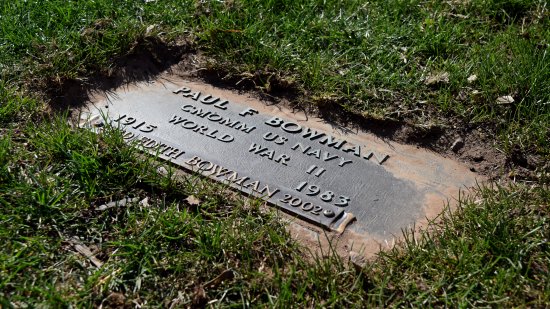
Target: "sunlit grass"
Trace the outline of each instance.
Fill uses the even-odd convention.
[[[263,202],[242,197],[225,187],[194,175],[174,178],[171,167],[138,153],[124,142],[118,131],[108,127],[99,135],[72,125],[68,114],[48,114],[42,93],[73,79],[85,84],[91,76],[107,76],[117,69],[117,60],[133,51],[142,37],[156,37],[168,46],[184,39],[209,60],[203,66],[240,79],[252,78],[259,90],[269,93],[288,88],[298,92],[302,103],[334,102],[347,111],[381,119],[395,117],[394,109],[401,111],[399,120],[445,127],[450,116],[464,124],[494,129],[505,152],[517,147],[546,159],[550,153],[549,22],[546,1],[345,1],[69,1],[4,1],[0,5],[0,294],[0,307],[47,306],[52,307],[137,306],[162,307],[219,306],[287,307],[521,306],[544,307],[550,305],[549,192],[544,174],[538,183],[480,187],[472,197],[460,201],[458,211],[444,213],[422,238],[404,231],[404,242],[358,269],[337,256],[315,259],[304,258],[307,250],[294,243],[276,215],[260,207]],[[103,209],[99,206],[131,197],[129,204]],[[96,260],[77,252],[77,246],[88,247]],[[502,96],[512,96],[515,102],[502,104],[496,100]],[[449,77],[431,85],[427,79],[436,75]],[[413,112],[430,108],[430,117],[420,117]],[[192,194],[199,204],[186,201]],[[158,172],[162,165],[168,174]]]

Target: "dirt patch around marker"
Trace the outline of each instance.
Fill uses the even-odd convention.
[[[535,164],[524,166],[519,165],[498,148],[498,142],[495,138],[495,129],[488,124],[475,125],[462,123],[460,119],[454,118],[445,119],[445,123],[454,124],[446,127],[433,126],[429,127],[413,124],[411,120],[379,119],[349,112],[342,107],[341,102],[326,100],[317,100],[313,104],[307,92],[295,84],[286,80],[274,72],[262,71],[237,75],[213,69],[208,65],[209,59],[199,54],[191,55],[192,61],[184,60],[172,67],[173,73],[183,78],[203,82],[217,87],[251,95],[270,104],[279,104],[297,111],[302,111],[325,120],[353,130],[359,130],[371,133],[381,138],[404,144],[413,145],[433,151],[461,162],[467,164],[471,170],[492,180],[531,180],[537,178],[536,169],[540,166]],[[518,148],[519,156],[529,157],[531,162],[541,162],[540,156],[524,153]],[[433,107],[425,106],[434,117],[440,117]],[[458,139],[463,143],[458,147],[453,147]]]
[[[202,72],[198,69],[186,71],[176,67],[179,75],[188,79],[194,79],[209,83],[217,87],[223,88],[255,95],[259,99],[275,104],[282,104],[287,107],[308,113],[349,129],[365,131],[381,138],[400,143],[418,146],[457,160],[468,165],[472,171],[494,180],[506,180],[513,170],[521,169],[521,180],[531,179],[535,177],[535,165],[530,165],[528,169],[520,167],[507,157],[503,151],[499,150],[494,131],[488,126],[456,125],[452,128],[432,127],[424,127],[412,124],[407,121],[399,121],[391,119],[377,119],[351,113],[345,110],[337,102],[327,101],[312,105],[304,95],[300,95],[297,87],[291,86],[285,93],[280,86],[286,83],[277,82],[274,92],[266,93],[264,87],[255,87],[256,83],[248,80],[248,75],[244,85],[234,77],[228,78],[221,72],[216,73],[205,69],[206,73],[194,74],[188,72]],[[454,143],[458,140],[462,140],[462,145],[453,148]],[[265,76],[258,74],[255,79],[265,80]],[[449,122],[459,123],[458,119],[450,119]]]
[[[90,93],[96,91],[108,92],[121,86],[154,79],[164,72],[197,82],[201,82],[239,93],[246,93],[263,101],[268,105],[277,104],[321,118],[344,128],[363,131],[377,136],[382,139],[424,148],[464,163],[471,171],[493,180],[532,179],[536,178],[536,169],[542,167],[538,156],[522,153],[519,149],[507,157],[504,152],[499,150],[493,129],[489,126],[473,126],[461,124],[456,118],[447,120],[458,124],[444,128],[440,127],[421,127],[407,121],[385,120],[370,118],[345,111],[338,102],[326,101],[315,104],[309,103],[307,92],[273,72],[259,72],[237,75],[213,69],[209,58],[196,51],[191,44],[168,45],[161,41],[147,38],[137,43],[130,53],[116,61],[114,69],[80,80],[49,81],[46,87],[47,98],[51,103],[52,113],[82,106],[90,100]],[[296,238],[318,253],[326,249],[330,240],[339,244],[335,249],[339,255],[352,258],[356,253],[353,247],[354,235],[347,234],[337,235],[329,235],[314,225],[292,223],[290,229]],[[390,248],[393,244],[371,244],[371,248],[363,248],[368,251],[359,255],[370,257],[381,248]]]
[[[157,38],[145,37],[136,42],[130,52],[115,61],[111,69],[85,78],[48,81],[37,90],[45,93],[53,113],[80,106],[89,101],[89,91],[109,91],[120,86],[153,79],[163,72],[168,71],[187,79],[204,82],[217,87],[252,95],[270,104],[280,104],[293,109],[300,110],[352,129],[360,129],[388,140],[429,149],[467,164],[475,172],[495,180],[534,180],[537,176],[537,170],[546,168],[539,155],[522,152],[518,147],[509,157],[498,148],[498,143],[495,139],[495,129],[490,125],[476,125],[466,124],[455,118],[446,118],[447,127],[424,127],[407,120],[381,119],[371,118],[346,111],[339,102],[327,100],[312,102],[308,96],[308,92],[275,72],[261,71],[250,73],[235,74],[215,69],[211,59],[196,50],[192,43],[183,41],[176,44],[168,44]],[[426,106],[428,114],[435,114],[431,107]]]

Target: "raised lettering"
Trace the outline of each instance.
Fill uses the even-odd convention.
[[[323,155],[323,159],[324,161],[328,161],[338,158],[338,156],[336,155],[330,155],[330,153],[326,152]]]
[[[190,113],[196,109],[196,107],[192,105],[185,105],[181,107],[182,110],[186,112]]]
[[[261,190],[257,191],[258,193],[263,194],[264,194],[265,191],[267,191],[267,197],[271,198],[273,195],[279,191],[279,189],[275,189],[272,191],[270,190],[268,185],[265,185]]]
[[[284,123],[281,127],[283,130],[289,133],[298,133],[302,131],[302,127],[299,125],[295,123],[291,122],[286,122],[288,123]]]
[[[215,174],[216,177],[221,177],[226,175],[231,172],[229,169],[224,168],[220,166],[218,166],[218,169],[213,171],[213,175]]]
[[[121,115],[116,119],[115,119],[112,121],[117,122],[126,117],[126,115],[124,114],[122,115]]]
[[[190,97],[194,100],[197,101],[201,94],[201,92],[196,92],[194,93],[183,93],[182,95],[186,97]]]
[[[152,139],[148,139],[146,142],[142,142],[142,146],[146,148],[152,148],[156,146],[157,146],[157,142],[156,141]]]
[[[238,173],[233,171],[233,172],[227,179],[227,180],[239,185],[243,185],[241,184],[248,179],[250,178],[248,177],[243,177],[239,178],[238,175],[239,177]]]
[[[300,148],[302,153],[305,153],[312,147],[310,146],[305,147],[303,144],[299,143],[298,143],[291,147],[292,150],[296,150],[299,146]]]
[[[123,139],[125,139],[129,140],[135,137],[135,133],[125,131],[123,134]]]
[[[219,102],[215,104],[214,103],[214,107],[224,110],[228,109],[227,108],[226,105],[229,103],[226,99],[225,101]]]
[[[315,158],[320,159],[320,155],[321,151],[320,149],[317,149],[308,153],[307,154],[307,155],[317,157]]]
[[[375,157],[377,161],[378,164],[381,165],[389,158],[389,155],[385,155],[387,154],[382,155],[372,152],[374,151],[369,151],[364,157],[364,159],[369,160],[373,157]]]
[[[211,96],[212,95],[208,95],[204,97],[200,100],[201,103],[208,104],[212,104],[218,101],[219,99],[219,98]]]
[[[192,112],[190,113],[196,115],[199,117],[203,118],[209,115],[212,112],[205,110],[203,112],[203,110],[199,108],[197,109],[196,109]]]
[[[319,138],[325,135],[324,133],[316,131],[306,127],[303,135],[301,136],[305,138],[310,138],[310,140],[314,140]]]
[[[283,120],[279,118],[275,117],[273,117],[265,122],[265,124],[267,124],[271,126],[277,127],[281,125],[282,122],[283,124]]]
[[[190,121],[188,120],[181,124],[182,127],[186,129],[193,129],[197,127],[199,125],[192,121]]]
[[[180,156],[186,152],[182,151],[181,151],[176,148],[171,148],[173,149],[169,152],[165,154],[165,155],[174,159],[176,159]]]
[[[149,133],[153,131],[153,130],[157,128],[157,126],[153,125],[148,125],[143,128],[139,130],[142,132]]]
[[[306,173],[309,174],[313,173],[318,167],[317,165],[312,165],[307,169]],[[316,177],[319,177],[327,170],[323,168],[319,168],[315,174]]]
[[[325,144],[330,147],[337,148],[335,149],[339,149],[347,142],[344,140],[338,140],[336,139],[332,136],[329,135],[324,138],[324,139],[320,141],[320,143]]]
[[[219,130],[214,130],[206,134],[207,137],[216,138],[216,135],[215,135],[218,131]]]
[[[177,115],[173,115],[171,119],[170,118],[169,123],[178,124],[182,122],[188,120]]]
[[[237,121],[231,122],[231,119],[230,118],[226,118],[219,122],[220,124],[225,125],[232,128],[236,125],[240,123],[241,122]]]
[[[352,152],[355,156],[360,157],[361,153],[361,147],[359,145],[355,145],[357,146],[342,149],[342,151],[347,152],[347,153]]]
[[[249,148],[249,152],[254,152],[252,153],[258,154],[267,150],[269,148],[253,143]]]
[[[244,123],[240,123],[239,125],[234,128],[243,132],[248,133],[252,132],[252,131],[257,128],[255,126],[247,127],[248,126]]]
[[[263,135],[263,138],[268,141],[272,141],[276,139],[279,135],[277,134],[271,133],[273,132],[268,132]]]
[[[347,164],[349,164],[353,162],[354,161],[343,159],[345,158],[340,158],[339,166],[342,167]]]
[[[281,136],[277,141],[275,141],[276,144],[283,145],[287,140],[288,142],[288,138],[284,137]]]
[[[190,159],[184,162],[187,164],[193,166],[199,163],[200,161],[201,163],[201,158],[199,156],[195,156]]]
[[[194,131],[203,135],[205,134],[205,133],[208,129],[208,127],[203,125],[201,125],[201,126],[193,130]]]
[[[203,161],[197,164],[197,167],[198,165],[200,171],[207,171],[211,169],[214,165],[214,164],[208,161]]]
[[[252,186],[252,190],[257,192],[260,182],[260,181],[256,180],[258,181],[254,181],[247,184],[242,187],[249,188]]]
[[[172,147],[171,147],[163,143],[158,147],[158,151],[161,153],[165,153],[167,150],[172,149],[177,149]]]
[[[240,116],[253,115],[258,113],[258,111],[254,109],[250,108],[248,108],[246,109],[240,113],[239,114]]]
[[[228,143],[233,141],[234,139],[234,137],[228,134],[226,134],[222,136],[217,138],[219,140],[223,142],[224,142]]]
[[[285,154],[282,154],[278,156],[275,160],[276,162],[281,163],[281,164],[286,166],[288,161],[290,160],[290,158],[289,156]]]
[[[212,113],[214,114],[210,114],[207,118],[209,120],[215,122],[217,122],[223,119],[223,117],[216,113]]]
[[[275,152],[274,150],[270,150],[268,151],[264,151],[264,152],[259,155],[261,156],[266,157],[271,160],[273,160]]]
[[[185,93],[191,92],[191,89],[186,87],[182,87],[178,89],[173,91],[174,94],[177,94],[182,92]]]

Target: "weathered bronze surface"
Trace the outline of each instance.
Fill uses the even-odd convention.
[[[293,113],[281,107],[265,105],[248,97],[231,94],[204,84],[176,80],[142,84],[121,89],[95,100],[90,110],[92,123],[105,120],[124,131],[124,138],[138,147],[189,170],[195,171],[250,194],[262,197],[285,212],[328,230],[340,233],[347,228],[352,235],[367,235],[379,243],[441,210],[446,200],[458,194],[458,190],[475,184],[476,175],[456,162],[415,147],[386,142],[367,134],[333,126],[317,118],[308,118],[302,113]]]

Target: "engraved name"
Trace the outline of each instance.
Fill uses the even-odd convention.
[[[126,131],[123,130],[123,138],[128,142],[137,142],[136,146],[140,146],[152,153],[156,155],[163,155],[172,159],[176,159],[186,152],[175,147],[169,146],[161,142],[149,137],[143,136],[139,136],[132,132]]]
[[[214,177],[235,184],[244,188],[249,189],[256,193],[270,198],[280,190],[276,188],[271,188],[267,185],[265,185],[261,188],[261,184],[259,180],[253,180],[246,176],[239,175],[238,172],[225,168],[221,166],[205,160],[198,156],[195,156],[184,162],[189,165],[197,167],[199,171],[204,173],[208,176]]]
[[[364,146],[356,145],[347,141],[342,139],[340,140],[332,136],[325,133],[316,131],[310,128],[302,126],[296,123],[289,121],[285,121],[277,117],[273,117],[264,123],[272,127],[277,127],[285,132],[293,134],[300,134],[301,137],[307,140],[320,142],[319,143],[346,153],[355,155],[355,156],[366,160],[370,160],[374,158],[379,165],[382,165],[385,161],[389,159],[389,155],[385,154],[380,154],[368,149]],[[293,149],[297,148],[300,145],[294,145]],[[307,149],[303,151],[306,153]]]

